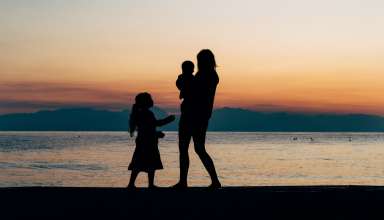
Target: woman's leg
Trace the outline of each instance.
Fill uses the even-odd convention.
[[[178,136],[179,140],[179,159],[180,173],[180,177],[179,182],[174,186],[177,187],[187,187],[187,178],[189,166],[189,158],[188,151],[189,145],[191,138],[191,133],[189,132],[190,128],[188,128],[188,125],[186,120],[182,117],[180,120]]]
[[[154,183],[155,171],[156,170],[150,170],[152,171],[148,171],[148,187],[151,188],[155,187]]]
[[[139,171],[134,169],[131,171],[131,173],[130,180],[128,186],[126,187],[130,188],[134,188],[135,186],[135,181],[139,173]]]
[[[179,183],[184,186],[187,186],[187,179],[189,167],[189,158],[188,151],[189,145],[191,138],[192,137],[188,135],[184,136],[180,136],[179,134],[179,150],[180,170],[180,179]]]
[[[198,155],[209,174],[211,178],[212,183],[211,187],[220,187],[221,185],[217,175],[215,167],[212,159],[207,152],[205,148],[205,146],[206,132],[208,123],[204,124],[201,124],[203,125],[196,127],[196,129],[193,135],[193,139],[194,143],[195,151]]]

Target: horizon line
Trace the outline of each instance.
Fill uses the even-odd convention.
[[[371,113],[357,112],[340,112],[334,111],[336,112],[322,111],[298,111],[279,109],[281,110],[264,110],[244,107],[236,106],[221,106],[217,107],[214,107],[214,111],[222,109],[234,109],[247,111],[261,113],[287,113],[292,114],[315,115],[362,115],[373,116],[384,117],[384,115]],[[84,106],[78,105],[80,106],[67,106],[52,108],[45,108],[37,109],[30,111],[25,111],[4,113],[0,113],[0,116],[3,116],[17,114],[32,114],[45,111],[49,111],[53,112],[54,111],[65,110],[86,109],[104,111],[117,112],[130,111],[130,108],[113,108],[93,106]],[[155,105],[154,107],[164,111],[169,114],[169,113],[174,114],[179,114],[179,107],[168,107],[159,105]]]

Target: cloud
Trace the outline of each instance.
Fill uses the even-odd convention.
[[[138,92],[134,85],[129,85],[125,86],[124,82],[99,84],[44,82],[18,82],[16,83],[0,83],[0,114],[19,112],[32,112],[43,109],[52,109],[74,107],[87,107],[114,110],[119,110],[129,108],[133,102],[135,96]],[[278,111],[314,113],[324,112],[335,113],[367,113],[383,115],[384,111],[376,105],[360,104],[354,103],[320,102],[318,100],[306,101],[296,101],[272,100],[269,102],[265,100],[259,101],[251,99],[238,98],[238,96],[221,92],[216,95],[215,107],[232,106],[267,112],[274,112]],[[178,112],[179,106],[178,94],[176,89],[170,92],[169,89],[158,89],[154,91],[149,91],[153,96],[156,105],[166,109],[170,109],[170,112]]]
[[[120,99],[127,99],[133,96],[134,94],[133,92],[119,91],[114,90],[103,87],[99,88],[94,85],[78,84],[54,83],[14,83],[10,84],[0,84],[0,97],[4,97],[4,93],[8,97],[13,97],[17,99],[24,97],[46,97],[61,96],[56,98],[70,97],[71,98],[92,97],[96,97],[101,99],[105,98]]]
[[[112,85],[89,84],[59,83],[24,82],[22,83],[6,83],[0,84],[0,112],[1,114],[13,112],[29,112],[44,109],[51,109],[67,107],[89,107],[116,110],[124,109],[129,107],[133,101],[137,91],[130,91],[129,88],[116,88]],[[175,106],[176,95],[167,93],[155,92],[156,96],[155,100],[157,104],[168,106]]]

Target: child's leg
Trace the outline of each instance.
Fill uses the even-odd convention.
[[[128,186],[130,188],[134,188],[135,186],[135,181],[139,173],[139,171],[137,170],[132,170],[129,183]]]
[[[148,187],[153,187],[155,186],[154,183],[155,170],[151,170],[153,171],[148,171]]]

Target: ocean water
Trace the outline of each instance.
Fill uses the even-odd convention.
[[[350,185],[354,184],[375,185],[384,185],[384,133],[263,133],[209,132],[207,136],[207,150],[213,158],[220,178],[224,186],[285,185]],[[127,185],[131,173],[127,170],[134,148],[134,138],[130,138],[126,132],[0,132],[0,187],[37,186],[92,186],[123,187]],[[155,181],[158,186],[169,186],[177,182],[179,173],[178,166],[177,132],[167,132],[165,138],[160,141],[160,150],[164,169],[157,172]],[[210,184],[210,180],[200,161],[190,145],[191,164],[189,174],[189,184],[193,186],[202,186]],[[137,180],[137,186],[146,186],[147,180],[145,173],[141,173]]]

